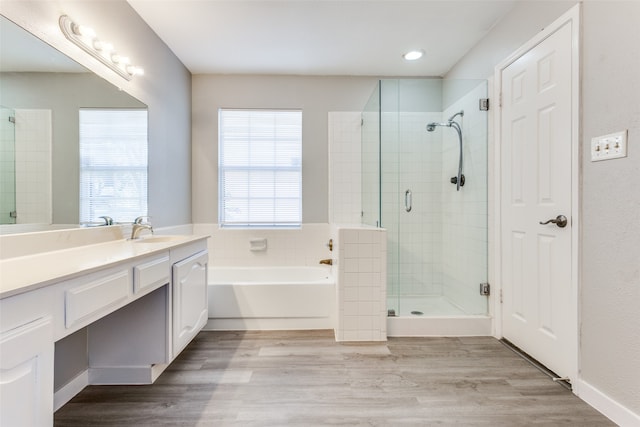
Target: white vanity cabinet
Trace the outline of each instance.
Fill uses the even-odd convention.
[[[148,384],[154,382],[166,367],[203,327],[207,319],[207,265],[206,236],[178,236],[153,243],[122,240],[41,254],[0,260],[0,402],[0,426],[49,426],[53,424],[53,412],[89,384]],[[58,353],[79,355],[68,362]]]
[[[54,350],[52,321],[50,317],[44,317],[0,333],[0,398],[2,406],[0,412],[0,426],[19,426],[24,427],[52,425],[51,416],[53,412],[53,370]]]
[[[173,323],[173,357],[176,357],[205,325],[208,317],[207,276],[208,254],[205,249],[195,254],[173,264],[172,271]]]

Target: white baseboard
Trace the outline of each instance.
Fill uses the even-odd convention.
[[[152,384],[154,379],[153,367],[149,366],[133,366],[129,367],[89,367],[89,384],[96,385],[131,385]]]
[[[151,371],[151,375],[152,383],[156,381],[156,380],[164,371],[169,365],[168,363],[166,364],[157,364],[152,366]]]
[[[60,389],[54,393],[54,411],[56,411],[66,404],[68,402],[76,395],[82,391],[85,387],[89,385],[89,375],[88,370],[85,370],[64,386]]]
[[[584,401],[607,417],[615,423],[622,427],[635,427],[640,426],[640,414],[637,414],[620,404],[602,392],[583,380],[579,380],[576,394]]]
[[[203,329],[205,331],[219,331],[232,330],[237,331],[260,330],[308,330],[325,329],[334,330],[334,323],[333,319],[329,317],[323,318],[224,318],[209,318]]]

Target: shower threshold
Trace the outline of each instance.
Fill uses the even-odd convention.
[[[388,298],[389,307],[387,321],[387,336],[392,337],[468,336],[492,336],[492,318],[487,315],[468,315],[462,309],[441,296],[421,296],[401,297],[399,300],[397,296]],[[393,308],[399,306],[400,310]],[[424,314],[418,314],[414,312],[421,312]]]
[[[463,316],[467,314],[459,307],[451,302],[446,298],[442,296],[403,296],[398,298],[397,296],[390,296],[387,300],[388,313],[390,317],[399,316],[426,316]]]

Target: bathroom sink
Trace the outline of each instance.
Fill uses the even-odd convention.
[[[147,244],[158,243],[164,243],[176,241],[185,239],[185,236],[173,235],[162,235],[160,236],[149,236],[131,240],[132,242],[137,243],[143,243]]]

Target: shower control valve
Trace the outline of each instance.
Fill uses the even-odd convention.
[[[464,186],[465,182],[465,178],[464,174],[461,174],[460,179],[460,186]],[[457,184],[458,181],[457,176],[455,176],[450,178],[450,182],[453,184]]]

